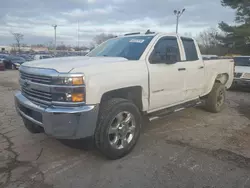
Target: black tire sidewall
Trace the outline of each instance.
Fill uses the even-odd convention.
[[[100,142],[99,145],[100,143],[99,149],[103,150],[102,151],[108,158],[115,159],[119,158],[125,155],[131,151],[135,145],[140,135],[141,123],[141,116],[139,111],[135,105],[133,103],[129,102],[122,102],[114,106],[112,106],[107,115],[100,123],[100,127],[101,131],[99,135],[100,138],[98,138]],[[111,146],[109,142],[108,134],[109,126],[111,125],[112,121],[115,117],[118,114],[123,111],[126,111],[131,113],[134,117],[135,118],[136,128],[134,137],[127,147],[122,149],[116,149]]]
[[[207,102],[207,106],[209,111],[214,112],[219,112],[224,108],[226,96],[226,90],[224,85],[220,83],[215,83],[215,84],[211,92],[208,97]],[[224,99],[223,104],[221,106],[217,106],[217,102],[218,102],[217,100],[218,96],[221,91],[223,91],[223,95]]]

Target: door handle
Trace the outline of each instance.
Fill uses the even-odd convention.
[[[204,67],[205,66],[201,66],[197,69],[203,69]]]
[[[185,71],[187,69],[185,68],[178,68],[178,71]]]

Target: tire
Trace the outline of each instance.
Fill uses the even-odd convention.
[[[129,101],[124,99],[114,98],[101,104],[97,126],[95,132],[95,144],[99,151],[109,159],[115,160],[120,158],[130,153],[136,144],[139,138],[140,134],[141,124],[142,120],[140,112],[136,105]],[[116,129],[116,133],[112,133],[113,129]],[[129,116],[131,121],[126,122],[129,118]]]
[[[224,85],[220,83],[216,82],[213,87],[211,91],[208,95],[205,102],[205,108],[209,111],[215,113],[221,112],[223,108],[224,108],[226,95],[226,90],[225,85]]]
[[[40,126],[33,123],[32,122],[25,119],[23,119],[24,124],[25,126],[29,131],[30,132],[34,134],[41,133],[45,132],[44,131],[44,129]]]

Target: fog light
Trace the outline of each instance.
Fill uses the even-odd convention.
[[[84,100],[84,94],[82,93],[72,93],[71,96],[72,102],[83,102]]]

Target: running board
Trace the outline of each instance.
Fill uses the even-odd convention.
[[[167,116],[170,114],[181,111],[187,108],[194,107],[202,103],[203,102],[199,99],[196,100],[187,102],[183,104],[178,105],[171,107],[155,112],[151,113],[147,115],[149,119],[149,121],[151,121],[166,117]]]

